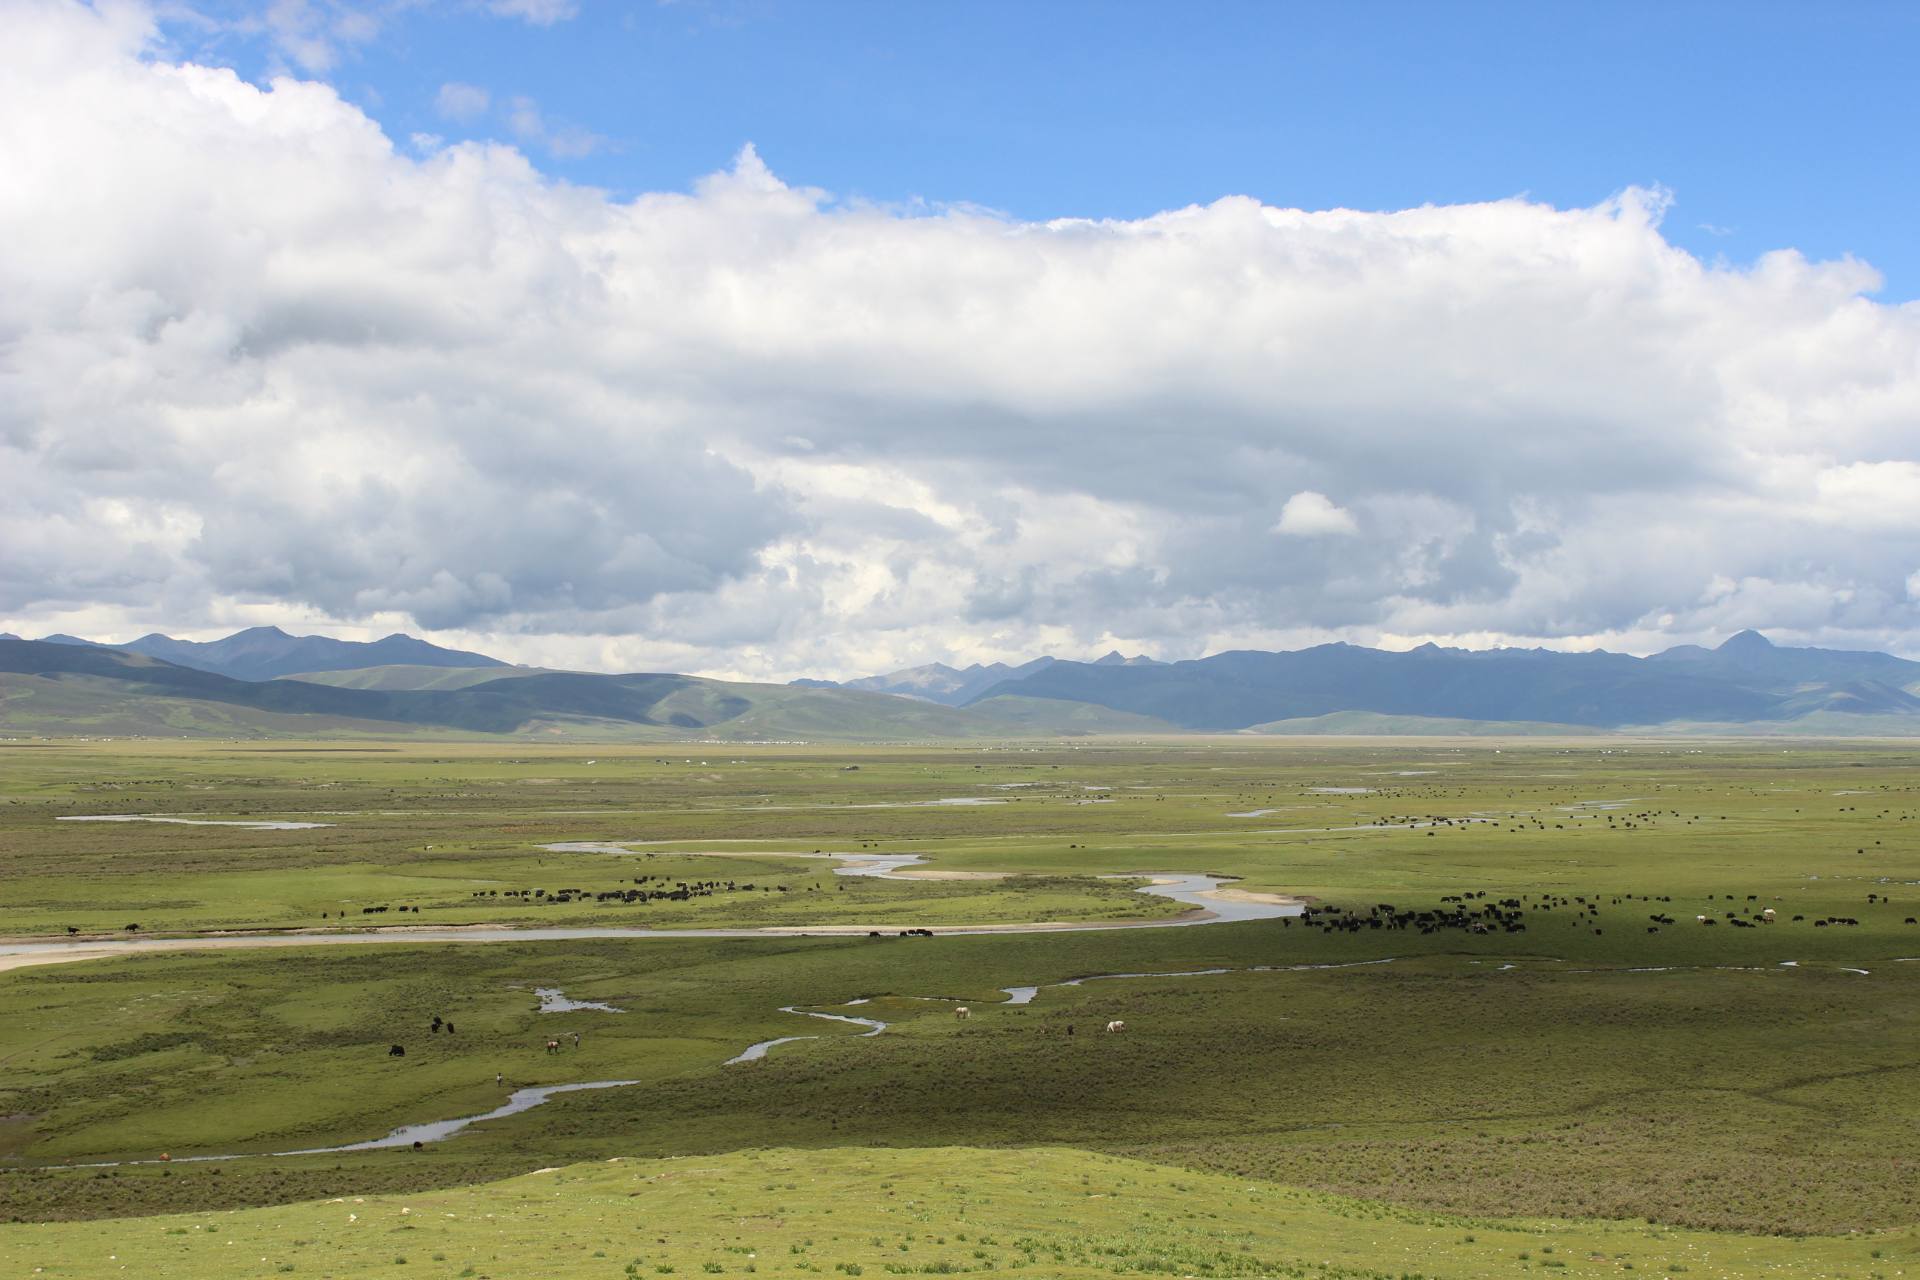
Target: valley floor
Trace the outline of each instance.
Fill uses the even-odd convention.
[[[886,936],[571,937],[458,947],[405,936],[378,944],[132,954],[0,973],[0,1223],[0,1274],[361,1275],[393,1266],[445,1275],[888,1274],[1017,1268],[1038,1275],[1499,1275],[1525,1271],[1897,1276],[1920,1261],[1920,841],[1920,751],[1889,744],[1699,746],[1380,742],[759,749],[672,758],[617,748],[66,745],[8,749],[0,779],[0,900],[8,933],[151,933],[408,924],[758,929],[887,922]],[[901,938],[899,929],[1049,919],[1096,925],[1184,907],[1133,891],[1147,871],[1234,877],[1248,894],[1298,896],[1310,914],[1177,928]],[[487,1113],[518,1089],[606,1081],[625,1087],[569,1094],[423,1147],[298,1156],[264,1154],[368,1141],[402,1125]],[[837,876],[832,856],[900,860],[959,879]],[[182,818],[176,823],[60,821],[103,814]]]

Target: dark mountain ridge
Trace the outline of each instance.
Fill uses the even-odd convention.
[[[807,688],[836,688],[885,693],[922,699],[950,706],[963,706],[984,696],[991,688],[1024,679],[1053,665],[1058,659],[1046,655],[1015,666],[1004,663],[974,664],[962,669],[938,662],[843,682],[806,678],[792,681],[793,686]],[[1115,650],[1089,664],[1097,667],[1162,665],[1143,654],[1127,658]]]
[[[540,715],[571,715],[650,723],[647,712],[670,693],[695,682],[689,677],[666,675],[601,676],[565,673],[504,679],[454,691],[392,691],[345,689],[293,680],[242,680],[165,661],[145,654],[103,646],[0,640],[0,671],[52,678],[88,677],[114,681],[132,693],[219,702],[271,712],[322,715],[356,720],[456,728],[484,732],[507,732]]]
[[[293,636],[272,625],[245,629],[219,640],[205,642],[178,640],[155,632],[118,646],[62,635],[44,637],[46,643],[116,649],[143,654],[179,665],[243,680],[262,681],[305,673],[400,665],[466,668],[503,667],[510,665],[482,654],[448,649],[398,632],[373,642],[345,641],[323,636]]]
[[[1291,652],[1234,651],[1183,662],[1037,660],[1020,666],[922,667],[882,690],[882,676],[844,686],[808,681],[786,686],[742,684],[667,673],[599,674],[515,668],[400,637],[335,653],[336,658],[432,649],[446,661],[381,666],[376,679],[319,680],[352,667],[315,668],[310,679],[241,679],[134,651],[77,641],[0,639],[0,730],[92,732],[88,725],[132,725],[107,732],[172,732],[176,719],[209,720],[198,708],[231,707],[207,722],[249,721],[255,731],[286,733],[318,729],[374,732],[383,725],[504,734],[536,727],[667,736],[696,732],[755,738],[1028,736],[1078,732],[1267,731],[1266,726],[1385,722],[1417,728],[1420,723],[1521,725],[1525,731],[1711,727],[1920,734],[1920,664],[1881,653],[1779,647],[1746,631],[1713,650],[1687,645],[1645,658],[1601,651],[1415,649],[1400,653],[1337,643]],[[254,671],[273,660],[315,661],[297,638],[266,628],[240,634],[220,656]],[[432,673],[465,667],[473,675],[441,680]],[[897,696],[900,684],[922,691]]]
[[[862,736],[877,739],[978,736],[1006,728],[985,716],[943,707],[922,707],[889,696],[841,690],[801,691],[662,673],[606,674],[512,670],[507,675],[457,688],[352,688],[292,679],[243,681],[118,648],[0,639],[0,729],[42,728],[91,723],[105,712],[120,722],[154,727],[121,731],[181,733],[173,718],[185,708],[231,708],[246,713],[236,725],[249,732],[380,731],[383,725],[496,734],[537,728],[658,738],[710,732],[743,739]],[[212,718],[213,723],[232,723],[233,715]]]
[[[1231,651],[1196,660],[1142,667],[1060,662],[1020,680],[988,687],[965,706],[1004,694],[1084,702],[1164,720],[1187,729],[1220,731],[1347,712],[1446,719],[1554,723],[1604,729],[1685,722],[1732,723],[1782,721],[1817,710],[1882,715],[1920,714],[1920,701],[1902,686],[1920,682],[1920,664],[1887,655],[1776,647],[1756,633],[1742,633],[1715,650],[1691,648],[1643,658],[1601,651],[1569,653],[1540,649],[1459,650],[1427,645],[1403,653],[1335,643],[1292,652]]]

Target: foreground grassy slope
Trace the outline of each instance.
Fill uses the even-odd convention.
[[[1354,1277],[1618,1276],[1621,1272],[1791,1277],[1900,1275],[1920,1261],[1920,1241],[1912,1231],[1840,1238],[1781,1239],[1586,1221],[1461,1219],[1401,1211],[1339,1197],[1071,1150],[1004,1152],[936,1148],[911,1151],[758,1151],[686,1160],[614,1160],[560,1167],[481,1187],[395,1196],[349,1197],[265,1209],[98,1223],[0,1227],[0,1269],[11,1275],[212,1279],[271,1275],[607,1278],[667,1275],[811,1274],[829,1276],[1019,1272],[1054,1278],[1132,1275]]]

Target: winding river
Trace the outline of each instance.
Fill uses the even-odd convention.
[[[515,1089],[504,1104],[481,1114],[402,1126],[383,1137],[346,1144],[272,1152],[212,1154],[178,1157],[34,1166],[43,1169],[81,1169],[181,1163],[221,1162],[263,1156],[286,1157],[341,1154],[386,1149],[416,1148],[450,1138],[474,1125],[523,1113],[566,1093],[623,1088],[642,1083],[634,1080],[605,1080]],[[1269,966],[1226,967],[1160,972],[1131,972],[1094,974],[1054,982],[1001,988],[1005,1006],[1029,1005],[1043,989],[1077,987],[1090,982],[1155,978],[1191,978],[1240,973],[1300,972],[1374,966],[1394,962],[1388,958],[1350,962]],[[779,1008],[782,1013],[864,1028],[854,1039],[882,1035],[892,1024],[878,1018],[816,1010],[790,1005]],[[728,1067],[763,1060],[772,1049],[785,1044],[821,1038],[818,1034],[794,1034],[755,1042],[721,1064]],[[607,1005],[567,1000],[555,988],[538,989],[542,1013],[589,1009],[622,1012]],[[869,1004],[871,998],[861,997],[839,1007],[849,1009]],[[948,997],[907,997],[947,1003],[961,1003]]]
[[[537,928],[473,926],[206,937],[0,943],[0,969],[165,951],[391,943],[521,941],[616,938],[763,938],[773,936],[840,936],[869,933],[869,926],[824,926],[763,929]],[[1179,927],[1269,919],[1302,914],[1303,905],[1277,895],[1239,894],[1225,888],[1229,880],[1210,875],[1138,873],[1105,878],[1150,880],[1137,891],[1178,902],[1193,909],[1177,918],[1114,922],[1065,922],[941,927],[933,932],[960,935]],[[382,1137],[348,1144],[271,1152],[183,1156],[167,1163],[227,1162],[262,1155],[286,1157],[411,1148],[444,1141],[472,1126],[526,1112],[562,1094],[630,1087],[639,1081],[603,1080],[517,1088],[502,1105],[480,1114],[402,1126]],[[1091,982],[1161,978],[1198,978],[1237,973],[1310,971],[1390,964],[1390,958],[1354,962],[1092,974],[1050,983],[1010,986],[1000,990],[1006,1006],[1030,1005],[1045,989],[1075,987]],[[743,852],[706,855],[726,858],[766,856],[834,859],[836,874],[904,880],[923,879],[911,869],[925,863],[921,855],[793,854],[757,855]],[[863,1028],[857,1038],[879,1036],[891,1025],[882,1019],[849,1012],[831,1012],[788,1005],[781,1013]],[[587,1011],[622,1012],[610,1005],[569,999],[554,988],[537,989],[541,1015]],[[781,1036],[753,1043],[722,1063],[729,1067],[762,1061],[777,1046],[821,1037],[818,1033]],[[568,842],[542,846],[549,851],[634,855],[627,845],[604,842]],[[99,1168],[164,1163],[146,1158],[30,1168]],[[838,1007],[850,1010],[870,1003],[864,997]],[[885,933],[899,927],[891,924],[877,927]]]
[[[526,941],[620,938],[761,938],[781,936],[840,936],[899,930],[897,923],[882,926],[674,929],[623,927],[529,928],[482,926],[114,940],[0,942],[0,969],[160,952],[391,943]],[[945,935],[1160,928],[1269,919],[1302,914],[1303,904],[1275,895],[1239,895],[1225,889],[1227,878],[1198,874],[1137,873],[1102,878],[1149,880],[1137,892],[1178,902],[1193,909],[1177,918],[1112,922],[1059,922],[937,927],[930,931]],[[380,1138],[347,1144],[262,1153],[234,1153],[32,1167],[47,1168],[107,1168],[131,1165],[228,1161],[262,1155],[286,1157],[414,1147],[443,1141],[471,1126],[528,1111],[566,1093],[629,1087],[637,1080],[605,1080],[516,1089],[502,1105],[482,1114],[403,1126]],[[777,856],[834,859],[834,874],[912,881],[924,878],[907,870],[925,863],[921,855],[779,854],[708,854],[715,857]],[[862,1037],[879,1036],[891,1025],[877,1018],[783,1006],[782,1013],[863,1027]],[[608,1005],[570,1000],[553,988],[538,989],[541,1014],[593,1010],[621,1012]],[[722,1064],[728,1066],[760,1061],[776,1046],[820,1037],[798,1033],[754,1043]],[[543,846],[546,851],[634,855],[627,845],[605,842],[563,842]],[[1048,985],[1075,986],[1088,981],[1136,977],[1212,975],[1232,970],[1212,969],[1176,974],[1100,974]],[[1043,987],[1036,985],[1005,988],[1008,1005],[1029,1004]]]
[[[894,922],[885,924],[669,929],[625,926],[527,927],[486,925],[203,935],[190,937],[20,941],[0,941],[0,971],[37,965],[162,952],[337,945],[512,942],[631,938],[640,939],[748,938],[863,935],[872,931],[893,932],[904,926]],[[1109,879],[1150,879],[1137,891],[1182,903],[1194,910],[1178,917],[1127,921],[1058,921],[929,927],[937,935],[962,935],[1160,928],[1258,920],[1301,914],[1303,905],[1278,895],[1242,895],[1227,889],[1230,879],[1210,875],[1141,873],[1101,877]],[[717,853],[676,851],[674,856],[815,858],[836,860],[835,874],[909,881],[924,879],[904,869],[924,863],[922,855],[792,854]],[[541,846],[548,852],[634,855],[626,845],[604,842],[563,842]]]
[[[162,1164],[220,1162],[267,1156],[285,1157],[341,1154],[374,1150],[414,1148],[446,1140],[472,1126],[526,1112],[566,1093],[622,1088],[642,1083],[634,1080],[605,1080],[515,1089],[503,1105],[481,1114],[403,1126],[380,1138],[334,1146],[303,1148],[277,1152],[212,1154],[180,1157],[169,1160],[145,1159],[15,1167],[47,1169],[83,1169]],[[1185,979],[1247,973],[1293,973],[1371,967],[1396,963],[1393,957],[1357,961],[1094,974],[1047,983],[1000,988],[1005,1000],[982,1008],[1029,1005],[1046,989],[1078,987],[1091,982],[1176,978]],[[870,1038],[884,1033],[892,1024],[878,1018],[782,1005],[782,1013],[864,1028],[855,1038]],[[795,1034],[755,1042],[721,1064],[731,1066],[761,1061],[777,1046],[820,1038],[820,1034]],[[568,1012],[583,1009],[619,1011],[606,1005],[567,1000],[555,989],[540,989],[541,1012]],[[1672,966],[1627,972],[1679,972],[1699,966]],[[871,998],[862,996],[838,1007],[848,1010],[870,1004]],[[952,997],[904,997],[951,1004],[963,1003]],[[1841,971],[1865,976],[1869,971],[1838,965]],[[1799,968],[1798,961],[1782,961],[1780,967]],[[1513,964],[1502,964],[1499,971],[1514,970]],[[1742,971],[1764,972],[1764,968],[1746,968]],[[1705,966],[1713,968],[1743,968],[1735,966]]]

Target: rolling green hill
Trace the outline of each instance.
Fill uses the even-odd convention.
[[[531,675],[554,674],[551,669],[527,667],[457,668],[402,664],[332,671],[307,672],[289,675],[285,679],[339,688],[386,691],[461,689],[495,680]]]
[[[406,736],[416,730],[392,722],[351,716],[282,711],[130,687],[126,681],[86,675],[46,676],[0,671],[0,737],[150,737],[223,738],[371,736],[383,737]]]
[[[1001,736],[1019,729],[979,714],[882,694],[727,682],[667,674],[610,675],[516,669],[487,680],[479,670],[426,676],[411,668],[376,668],[336,677],[342,684],[289,680],[241,681],[113,649],[0,639],[0,734],[143,734],[194,736],[353,734],[427,731],[646,740],[721,739],[733,741],[807,739],[888,740]]]
[[[1096,704],[1045,698],[1032,698],[1013,693],[1003,693],[973,704],[967,709],[1011,726],[1018,726],[1032,732],[1073,735],[1088,734],[1161,734],[1184,732],[1178,726],[1162,719],[1109,708]]]
[[[1273,721],[1248,727],[1243,733],[1269,735],[1463,736],[1519,737],[1528,736],[1587,735],[1606,732],[1589,726],[1535,722],[1491,721],[1407,715],[1391,715],[1355,711]]]
[[[1797,1239],[1655,1228],[1637,1222],[1464,1218],[1398,1211],[1361,1200],[1076,1150],[991,1151],[939,1147],[903,1150],[752,1151],[690,1159],[618,1159],[560,1167],[469,1188],[341,1199],[228,1213],[0,1227],[0,1258],[10,1274],[219,1280],[268,1274],[601,1277],[798,1273],[838,1277],[1016,1272],[1048,1277],[1149,1275],[1389,1280],[1411,1266],[1432,1279],[1519,1275],[1537,1266],[1565,1276],[1685,1273],[1783,1277],[1877,1273],[1890,1254],[1895,1268],[1914,1254],[1911,1232]]]

